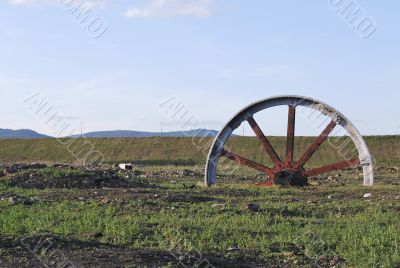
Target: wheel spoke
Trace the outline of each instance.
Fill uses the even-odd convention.
[[[286,165],[290,164],[293,160],[294,154],[294,145],[295,125],[295,121],[296,107],[294,106],[289,106],[288,123],[287,136],[286,155]]]
[[[251,127],[258,138],[264,149],[270,157],[274,164],[277,165],[281,164],[281,161],[279,157],[271,144],[266,137],[257,123],[252,116],[246,121],[248,121]]]
[[[336,126],[336,122],[332,120],[329,124],[325,129],[314,142],[308,149],[301,158],[296,164],[296,168],[303,167],[309,160],[314,154],[326,139]]]
[[[350,167],[358,165],[360,162],[358,158],[354,158],[354,159],[337,163],[330,165],[318,168],[308,170],[304,173],[309,177],[319,175],[325,173]]]
[[[270,176],[273,174],[272,169],[269,168],[263,165],[250,160],[238,155],[228,151],[224,149],[221,154],[221,156],[223,156],[242,165],[249,167],[262,172]]]

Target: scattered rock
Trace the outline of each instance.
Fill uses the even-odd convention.
[[[260,208],[260,205],[258,204],[251,203],[247,205],[247,209],[250,211],[255,212],[259,212]]]
[[[187,190],[188,189],[195,189],[196,187],[197,186],[193,184],[188,186],[189,185],[183,184],[183,188]]]
[[[102,197],[99,202],[102,204],[106,204],[110,203],[110,198],[108,197]]]
[[[92,237],[96,239],[98,238],[102,238],[104,236],[103,233],[99,232],[94,234],[93,235]]]
[[[131,174],[134,176],[143,176],[144,172],[137,170],[132,170]]]
[[[317,219],[315,223],[318,225],[323,225],[324,224],[324,220],[320,219],[318,219],[318,221]]]
[[[71,169],[71,170],[75,169],[75,166],[64,164],[55,164],[51,166],[53,167],[51,168],[64,169]]]
[[[29,169],[42,169],[47,168],[47,165],[45,164],[35,163],[33,163],[29,165]]]
[[[317,257],[315,261],[316,261],[317,267],[344,267],[346,266],[342,266],[346,263],[345,260],[344,260],[337,256],[321,256]]]
[[[0,200],[2,200],[2,201],[6,200],[12,205],[16,205],[20,204],[27,205],[31,205],[35,202],[40,200],[39,199],[38,197],[29,198],[15,194],[11,193],[5,193],[0,195]]]
[[[122,163],[118,165],[121,170],[133,170],[133,165],[129,163],[130,164],[126,163]]]
[[[364,194],[363,198],[364,198],[368,199],[373,197],[374,196],[370,193],[365,193],[367,194]]]
[[[13,205],[17,204],[17,200],[13,197],[9,197],[8,200],[8,202],[12,205]]]
[[[224,208],[225,206],[225,204],[212,204],[211,207],[214,208]]]
[[[5,172],[9,174],[13,174],[18,172],[31,169],[34,170],[47,168],[47,165],[43,164],[35,163],[25,164],[27,163],[22,163],[18,164],[15,164],[8,166],[5,168]]]
[[[107,171],[99,171],[101,170],[92,171],[82,170],[82,172],[71,173],[69,172],[60,172],[57,176],[53,176],[51,173],[47,174],[40,172],[33,171],[28,174],[20,174],[16,175],[9,181],[9,185],[13,187],[18,187],[26,189],[47,189],[45,188],[54,189],[60,188],[75,189],[87,189],[110,188],[128,188],[141,183],[129,181],[124,178],[119,177],[115,172]]]

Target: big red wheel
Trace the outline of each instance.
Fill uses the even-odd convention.
[[[298,96],[279,96],[262,100],[248,106],[239,112],[220,132],[216,138],[210,150],[206,166],[205,183],[209,186],[216,183],[217,177],[217,168],[221,157],[256,170],[266,175],[266,181],[257,185],[264,186],[271,186],[275,184],[306,185],[309,177],[318,175],[359,165],[363,165],[364,181],[364,186],[372,186],[374,183],[374,167],[371,155],[367,146],[363,138],[359,132],[349,120],[341,113],[328,105],[316,100],[310,98]],[[305,165],[329,136],[332,131],[337,125],[342,126],[347,132],[357,149],[358,153],[358,157],[340,162],[316,168],[305,169]],[[309,147],[299,159],[294,160],[294,149],[296,110],[297,106],[304,106],[318,111],[331,118],[330,122],[322,132]],[[286,153],[284,159],[280,158],[254,118],[255,114],[263,110],[271,108],[277,106],[288,106],[288,123],[287,132]],[[273,165],[269,167],[246,158],[228,150],[225,146],[228,139],[232,134],[242,123],[247,121],[250,125],[263,148],[266,156],[270,158]]]

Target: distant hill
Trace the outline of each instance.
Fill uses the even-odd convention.
[[[161,137],[161,132],[144,132],[140,131],[120,130],[114,131],[107,131],[91,132],[83,134],[84,137],[89,138],[124,138],[153,137]],[[163,137],[215,137],[219,132],[214,130],[200,129],[195,129],[197,130],[184,131],[166,132],[162,133]],[[81,135],[74,135],[73,137],[78,137]]]
[[[23,139],[42,138],[52,138],[49,136],[47,136],[36,132],[32,130],[26,129],[15,130],[9,129],[0,129],[0,139]]]
[[[83,136],[87,138],[127,138],[150,137],[161,137],[161,132],[145,132],[141,131],[119,130],[114,131],[103,131],[84,133]],[[29,129],[11,130],[13,129],[0,129],[0,139],[25,139],[48,138],[53,138],[53,137],[41,134]],[[184,131],[164,132],[162,135],[164,137],[215,137],[219,132],[215,130],[199,129],[195,129],[197,130]],[[73,135],[68,137],[70,138],[80,137],[80,135]]]

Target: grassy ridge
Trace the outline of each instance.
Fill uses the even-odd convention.
[[[142,164],[157,165],[167,164],[204,165],[212,138],[101,138],[88,140],[95,149],[100,151],[105,156],[105,161],[110,162],[128,161]],[[77,163],[77,159],[70,153],[67,148],[75,152],[79,152],[84,140],[71,140],[64,139],[60,141],[55,139],[16,139],[12,140],[0,140],[0,162],[31,162],[35,161],[50,162]],[[366,138],[369,147],[379,166],[400,166],[400,136],[371,136]],[[349,156],[356,156],[353,145],[345,138],[332,138],[324,144],[311,160],[309,166],[316,166],[329,163],[336,160],[341,161],[344,153]],[[256,139],[252,137],[231,138],[227,145],[231,150],[249,158],[268,164],[268,160]],[[295,158],[299,158],[315,138],[311,137],[298,137],[296,141],[296,147]],[[270,137],[271,142],[280,156],[284,156],[285,146],[285,138],[279,137]],[[68,148],[67,143],[74,141]],[[86,143],[85,148],[90,148]],[[346,145],[339,149],[342,144]]]

